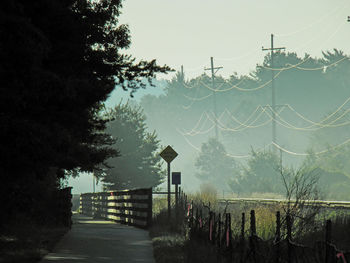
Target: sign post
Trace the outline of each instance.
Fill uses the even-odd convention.
[[[170,220],[171,211],[170,209],[171,207],[170,186],[170,164],[177,156],[178,155],[172,147],[168,145],[160,154],[160,155],[167,163],[167,172],[168,176],[167,180],[168,196],[168,216]]]
[[[179,184],[181,184],[181,172],[172,172],[172,184],[175,185],[175,199],[176,211],[178,207],[178,194],[179,196],[178,191],[179,193],[178,188]]]

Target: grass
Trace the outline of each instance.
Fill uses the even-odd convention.
[[[150,235],[152,239],[154,256],[156,263],[179,263],[184,262],[184,245],[186,240],[186,236],[183,232],[184,227],[180,224],[177,224],[173,216],[169,221],[167,211],[166,209],[160,209],[154,218],[152,227],[150,229]],[[164,202],[163,200],[158,200],[158,205]],[[155,202],[152,203],[155,204]]]
[[[6,230],[1,231],[0,238],[0,262],[5,263],[9,262],[13,263],[26,262],[30,263],[38,262],[46,254],[53,249],[54,246],[69,229],[65,227],[52,227],[39,225],[32,222],[21,220],[21,222],[17,222],[17,224],[8,224],[5,229]]]
[[[154,219],[154,223],[150,233],[153,241],[154,251],[154,255],[156,263],[195,262],[220,262],[216,248],[205,240],[195,239],[189,240],[187,224],[183,216],[181,223],[177,224],[173,217],[169,222],[165,208],[167,205],[166,198],[153,201],[155,208]],[[241,231],[241,216],[244,211],[245,215],[245,235],[247,239],[250,232],[250,210],[255,209],[257,235],[264,240],[273,240],[276,229],[276,212],[280,210],[282,221],[284,216],[281,205],[268,206],[264,205],[243,203],[239,205],[227,205],[226,212],[231,213],[232,221],[232,232],[234,239],[239,238]],[[324,240],[325,234],[324,222],[328,219],[332,219],[332,242],[340,249],[344,251],[350,251],[350,212],[345,210],[339,211],[329,210],[325,209],[320,212],[315,219],[314,224],[301,236],[294,238],[298,243],[313,247],[316,241],[320,241]],[[188,197],[189,201],[193,200],[194,205],[201,207],[203,212],[203,216],[207,216],[207,208],[210,203],[210,210],[215,212],[223,214],[225,207],[217,202],[216,195],[213,191],[206,189]],[[285,234],[285,229],[281,229],[282,234]]]

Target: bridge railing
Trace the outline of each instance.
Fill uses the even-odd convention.
[[[125,190],[101,192],[99,193],[85,193],[80,195],[80,213],[97,218],[102,218],[115,221],[119,223],[145,228],[149,227],[152,222],[152,188],[147,188],[145,189]]]

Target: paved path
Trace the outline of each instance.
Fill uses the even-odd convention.
[[[130,263],[134,262],[147,263],[154,263],[152,243],[147,231],[129,226],[123,225],[108,221],[100,220],[95,220],[90,217],[75,214],[73,217],[73,224],[72,228],[61,240],[56,246],[53,252],[46,255],[40,263],[101,263]]]

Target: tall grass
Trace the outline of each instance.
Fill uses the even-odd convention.
[[[167,217],[167,198],[158,198],[153,201],[154,207],[154,224],[151,230],[151,234],[153,241],[155,258],[157,263],[188,262],[217,262],[217,249],[204,240],[189,239],[188,230],[188,221],[186,221],[184,209],[180,212],[181,218],[176,222],[173,209],[171,219]],[[208,212],[211,211],[217,214],[231,213],[232,234],[234,239],[239,240],[241,233],[241,227],[242,213],[245,213],[245,236],[247,239],[250,234],[250,210],[255,210],[257,236],[264,240],[268,240],[272,241],[275,237],[276,227],[276,212],[280,210],[282,223],[285,216],[282,205],[265,205],[241,203],[242,204],[229,204],[219,203],[216,190],[211,185],[203,185],[198,192],[188,195],[188,202],[193,201],[194,207],[202,211],[203,218],[208,217]],[[350,211],[331,211],[323,208],[316,217],[312,226],[300,236],[294,236],[295,241],[310,247],[313,247],[316,240],[323,241],[325,236],[324,229],[324,222],[328,219],[332,219],[332,240],[339,249],[350,251]],[[281,233],[285,236],[286,230],[282,226]]]

